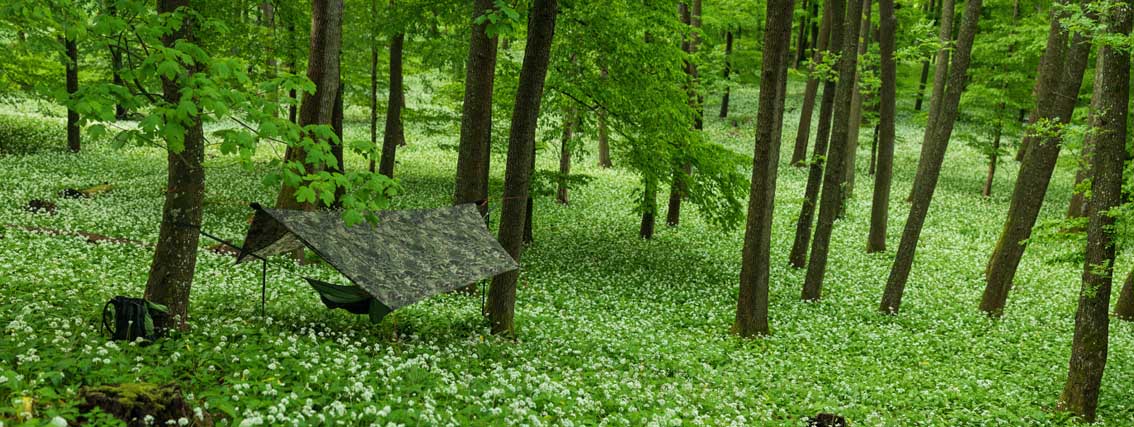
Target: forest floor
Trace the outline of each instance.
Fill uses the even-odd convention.
[[[399,310],[375,326],[364,317],[325,309],[300,275],[342,280],[329,266],[295,266],[281,261],[269,270],[267,319],[259,318],[259,264],[234,266],[231,258],[202,249],[192,295],[190,331],[148,347],[108,342],[98,327],[102,304],[114,295],[141,295],[152,251],[144,245],[87,242],[82,238],[31,232],[28,227],[82,231],[147,242],[156,240],[165,178],[165,154],[161,150],[88,144],[80,156],[53,151],[0,158],[0,224],[6,224],[0,248],[0,424],[16,425],[29,400],[37,419],[74,418],[80,386],[129,382],[178,383],[198,408],[234,425],[384,424],[425,425],[804,425],[803,418],[822,412],[841,414],[857,426],[1066,425],[1066,417],[1052,411],[1065,379],[1082,264],[1080,240],[1040,238],[1026,254],[1004,319],[992,322],[977,310],[984,266],[1003,222],[1016,164],[1005,158],[990,199],[980,197],[986,165],[980,152],[954,139],[922,237],[901,316],[883,317],[876,309],[908,208],[902,201],[910,188],[924,120],[914,115],[900,116],[888,253],[865,254],[872,180],[867,174],[870,131],[861,131],[857,184],[846,218],[836,224],[822,301],[811,304],[798,300],[804,274],[786,263],[807,171],[787,165],[803,85],[791,84],[772,239],[771,337],[743,341],[729,334],[735,311],[743,230],[714,230],[690,208],[679,228],[661,227],[654,241],[639,240],[633,199],[639,180],[628,170],[596,168],[591,134],[574,170],[597,178],[571,194],[571,205],[561,207],[550,198],[536,199],[535,242],[525,253],[517,306],[518,341],[491,338],[480,312],[481,296],[443,295]],[[410,125],[396,172],[406,191],[393,202],[397,208],[443,206],[451,202],[457,132],[430,136]],[[205,229],[231,240],[242,239],[250,213],[248,202],[274,200],[276,190],[260,184],[266,163],[250,171],[213,151],[208,157]],[[1134,426],[1134,324],[1115,322],[1099,408],[1100,426]],[[755,89],[733,89],[735,127],[709,113],[708,136],[750,156],[754,139]],[[23,211],[30,199],[56,199],[58,190],[109,182],[115,189],[91,199],[60,199],[54,216]],[[1059,218],[1070,195],[1075,160],[1065,155],[1053,181],[1043,218]],[[367,131],[359,111],[347,127],[348,139],[364,139]],[[500,197],[504,160],[499,152],[493,173],[493,196]],[[556,168],[556,149],[539,153],[540,169]],[[1123,276],[1132,264],[1127,253],[1117,263]],[[351,158],[348,167],[364,167],[361,159]]]

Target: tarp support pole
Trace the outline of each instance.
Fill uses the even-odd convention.
[[[262,263],[262,268],[261,283],[262,287],[261,292],[261,318],[265,317],[266,307],[266,284],[267,264],[267,260],[261,257]]]

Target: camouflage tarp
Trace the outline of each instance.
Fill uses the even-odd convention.
[[[444,208],[379,212],[378,225],[363,223],[348,228],[338,212],[271,209],[254,206],[256,212],[237,263],[253,255],[264,257],[293,250],[301,245],[308,247],[350,280],[391,310],[419,301],[430,296],[454,290],[488,277],[516,269],[518,265],[499,244],[486,228],[484,221],[472,203]]]

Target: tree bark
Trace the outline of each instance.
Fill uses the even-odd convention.
[[[927,59],[922,61],[922,66],[915,103],[915,111],[921,111],[923,105],[924,95],[928,79],[930,67],[930,61]],[[936,25],[939,21],[940,13],[940,4],[935,0],[931,0],[926,6],[925,12],[928,14],[933,14],[933,20]]]
[[[154,326],[183,329],[187,326],[189,298],[196,265],[199,234],[203,208],[205,177],[203,165],[204,153],[204,135],[200,115],[194,115],[188,122],[179,124],[185,128],[182,151],[178,152],[170,150],[167,155],[167,185],[158,240],[151,265],[144,295],[146,299],[168,306],[171,324],[158,324]],[[161,79],[164,100],[172,105],[180,104],[182,95],[181,88],[182,81],[191,79],[193,74],[200,71],[199,65],[191,65],[186,67],[188,75],[172,79]],[[162,38],[163,45],[170,48],[179,40],[195,43],[195,22],[191,14],[183,21],[181,26]],[[160,14],[172,13],[180,8],[192,8],[191,0],[158,0],[156,11]]]
[[[1087,132],[1083,140],[1083,144],[1079,159],[1079,166],[1076,172],[1074,190],[1068,206],[1066,217],[1070,219],[1087,217],[1086,198],[1083,192],[1079,188],[1088,177],[1090,173],[1089,167],[1094,148],[1096,131],[1101,127],[1098,121],[1103,97],[1092,97],[1088,121],[1088,126],[1092,131]],[[1092,94],[1105,89],[1102,85],[1105,78],[1101,55],[1097,55],[1093,90]]]
[[[65,70],[66,90],[69,96],[73,96],[79,90],[78,71],[78,51],[76,41],[72,38],[66,38],[64,42],[67,59],[65,66]],[[79,113],[68,107],[67,112],[67,139],[68,149],[72,152],[79,152],[81,149],[81,129],[79,123],[80,118]]]
[[[877,162],[875,173],[870,225],[866,252],[871,253],[886,251],[886,243],[895,141],[896,101],[897,76],[895,55],[896,47],[895,36],[897,23],[894,0],[879,0],[880,27],[879,38],[881,66],[880,75],[881,79],[879,113],[879,124],[877,128],[878,146]]]
[[[959,102],[967,79],[967,70],[971,61],[971,53],[982,8],[982,0],[967,0],[963,15],[946,84],[941,99],[935,96],[930,107],[931,119],[927,124],[923,146],[928,148],[919,162],[919,172],[914,183],[915,190],[909,215],[880,305],[880,311],[886,314],[895,314],[899,311],[904,290],[914,260],[917,243],[937,184],[948,143],[951,136],[957,115]],[[950,4],[950,0],[945,0],[946,5]]]
[[[747,222],[741,268],[740,283],[736,316],[732,331],[743,338],[769,334],[768,309],[770,243],[779,155],[779,141],[774,134],[777,120],[782,120],[782,115],[777,110],[784,108],[780,98],[789,57],[792,26],[793,0],[768,0],[761,75],[761,86],[757,119],[757,128]]]
[[[398,33],[391,38],[390,47],[389,90],[386,119],[384,132],[382,153],[379,166],[379,173],[392,178],[394,174],[397,147],[405,144],[404,129],[402,119],[402,111],[405,105],[403,79],[403,49],[405,33]]]
[[[1043,96],[1050,94],[1053,89],[1051,85],[1058,84],[1058,79],[1053,76],[1043,77],[1043,70],[1044,66],[1058,66],[1067,54],[1069,34],[1061,21],[1068,16],[1060,7],[1065,6],[1072,0],[1056,0],[1051,9],[1051,17],[1046,48],[1037,67],[1037,75],[1033,91],[1033,97],[1038,100]],[[1032,139],[1026,133],[1019,145],[1014,159],[1019,162],[1023,161]],[[1041,115],[1040,111],[1041,105],[1037,102],[1036,106],[1028,115],[1027,124],[1033,126]]]
[[[687,183],[692,173],[692,164],[686,160],[674,172],[668,204],[667,217],[667,225],[676,226],[680,224],[681,205],[687,191]],[[694,113],[693,129],[699,133],[703,127],[702,97],[699,92],[699,75],[696,63],[691,59],[685,63],[685,70],[687,77],[687,91],[689,104]],[[687,8],[683,2],[679,7],[683,20],[694,32],[684,44],[684,49],[691,57],[696,54],[699,43],[699,38],[696,33],[701,27],[701,0],[692,0],[691,7]]]
[[[655,230],[657,207],[657,181],[647,177],[644,181],[642,208],[642,216],[639,231],[639,238],[648,240],[653,238]]]
[[[791,160],[791,164],[798,167],[806,166],[805,162],[810,135],[812,116],[819,87],[820,81],[812,75],[808,78],[805,88],[795,143]],[[812,53],[812,66],[808,69],[813,75],[816,69],[814,65],[822,61],[825,53],[830,51],[831,33],[832,29],[831,0],[825,0],[824,13],[822,18],[816,46]],[[824,82],[824,96],[821,108],[830,108],[827,93],[834,94],[834,85]],[[816,135],[816,145],[826,145],[826,132],[821,130]],[[823,110],[821,114],[819,128],[823,129]],[[825,114],[829,118],[829,111]],[[837,28],[842,28],[840,23]],[[810,217],[807,222],[810,224]],[[837,37],[841,40],[841,35]]]
[[[1115,307],[1115,316],[1121,320],[1130,321],[1134,321],[1134,269],[1128,275],[1121,290],[1118,300]]]
[[[490,170],[492,117],[492,99],[497,53],[497,37],[489,37],[486,32],[487,24],[472,24],[469,53],[466,65],[466,73],[454,197],[454,204],[486,201],[488,196],[488,179]],[[493,0],[476,0],[474,4],[473,19],[494,11]],[[487,214],[487,202],[480,205],[481,215]]]
[[[793,58],[792,67],[798,69],[806,57],[806,51],[808,47],[808,29],[812,15],[808,13],[809,6],[818,2],[818,0],[803,0],[801,6],[801,10],[805,13],[803,18],[800,23],[799,28],[798,35],[796,39],[797,43],[796,51]]]
[[[312,0],[312,23],[307,76],[316,86],[315,93],[304,93],[299,113],[299,125],[332,125],[337,93],[340,85],[340,54],[342,30],[343,0]],[[284,209],[312,209],[312,205],[308,203],[299,203],[295,196],[296,187],[284,184],[277,198],[276,207]],[[306,156],[305,150],[298,147],[288,147],[285,156],[285,162],[303,162]],[[304,164],[307,173],[313,172],[314,168],[310,165]]]
[[[571,145],[574,138],[574,133],[578,120],[578,110],[572,109],[568,114],[568,118],[564,123],[564,127],[560,147],[560,155],[558,185],[556,197],[557,202],[564,205],[569,204],[569,192],[568,183],[571,166],[571,155],[572,149]]]
[[[726,83],[724,94],[722,98],[719,116],[721,118],[727,118],[729,112],[730,100],[730,84],[729,84],[731,73],[731,58],[733,46],[733,33],[730,27],[726,32],[723,76]]]
[[[942,0],[938,41],[941,47],[938,51],[935,62],[934,79],[928,114],[927,123],[936,123],[936,117],[940,108],[940,100],[944,93],[948,75],[949,61],[953,38],[952,32],[955,4],[954,0]],[[930,149],[923,141],[920,152],[919,159],[925,157]],[[924,173],[922,166],[929,163],[919,162],[915,177],[916,183],[917,177]],[[907,197],[907,201],[913,201],[915,188],[911,186],[911,192]]]
[[[838,86],[835,98],[834,121],[828,149],[828,157],[823,178],[823,185],[816,228],[814,235],[802,293],[803,300],[818,300],[821,296],[823,277],[825,273],[831,235],[840,204],[842,191],[840,187],[845,175],[844,169],[846,148],[849,135],[849,111],[851,107],[853,84],[857,67],[857,55],[859,39],[860,21],[863,10],[863,2],[856,0],[847,0],[842,51],[839,62],[839,80],[845,83]]]
[[[377,143],[378,103],[378,63],[379,59],[378,44],[378,32],[373,23],[372,25],[369,43],[370,53],[370,64],[369,73],[370,85],[369,100],[370,104],[369,119],[370,145],[376,151],[369,156],[369,170],[371,173],[375,172],[377,163],[375,158],[381,148]],[[378,0],[372,0],[370,12],[371,16],[377,16],[378,12]]]
[[[812,225],[823,178],[824,166],[826,160],[833,107],[838,85],[835,80],[824,81],[823,96],[820,104],[820,116],[818,120],[815,146],[809,168],[803,203],[797,222],[793,245],[789,257],[790,266],[798,269],[806,267]],[[824,43],[829,54],[834,54],[836,49],[842,49],[844,19],[833,19],[834,16],[842,17],[845,10],[846,0],[828,0],[825,4],[825,13],[823,26],[828,35],[820,37],[820,43]],[[806,153],[806,132],[804,132],[803,152]],[[797,137],[796,148],[800,148],[800,142]],[[801,115],[801,132],[804,125]],[[807,114],[808,109],[804,107],[803,114]]]
[[[504,198],[499,231],[499,239],[502,246],[516,261],[520,261],[523,247],[522,236],[526,203],[529,199],[532,154],[544,85],[547,72],[558,6],[556,0],[534,0],[528,22],[527,41],[515,99],[505,178]],[[488,295],[488,312],[493,334],[515,335],[514,312],[516,296],[516,287],[519,271],[515,270],[494,277]]]
[[[1031,144],[1020,167],[1005,224],[985,271],[986,287],[979,307],[994,318],[1002,314],[1015,273],[1038,215],[1059,154],[1062,139],[1058,134],[1026,135],[1025,144]],[[1042,91],[1037,98],[1035,117],[1061,125],[1067,124],[1072,116],[1091,48],[1091,41],[1082,34],[1073,35],[1070,48],[1064,46],[1067,37],[1059,25],[1055,22],[1049,35],[1047,51],[1055,50],[1065,52],[1064,56],[1056,57],[1045,52],[1044,58],[1051,61],[1042,63],[1036,87]],[[1058,12],[1053,12],[1053,19],[1058,19]]]
[[[862,120],[863,99],[860,90],[861,72],[856,71],[852,96],[845,163],[844,169],[845,174],[843,191],[839,217],[843,216],[847,202],[853,195],[855,182],[858,141]],[[861,41],[858,48],[857,55],[861,56],[865,54],[871,41],[871,36],[870,32],[872,11],[871,0],[863,0],[863,12],[860,31]]]
[[[1095,137],[1095,154],[1091,159],[1091,195],[1088,205],[1087,245],[1068,376],[1060,401],[1059,407],[1087,422],[1094,422],[1102,378],[1107,358],[1109,323],[1109,306],[1114,268],[1116,231],[1114,227],[1115,218],[1110,211],[1121,204],[1124,159],[1126,151],[1126,143],[1130,88],[1130,56],[1120,48],[1104,45],[1100,49],[1098,65],[1102,82],[1095,85],[1094,98],[1100,99],[1094,123],[1099,131]],[[1125,36],[1131,32],[1131,1],[1127,0],[1104,12],[1103,23],[1109,33]]]
[[[109,47],[111,59],[111,64],[112,84],[121,87],[126,86],[119,71],[123,68],[123,62],[121,48],[118,44],[111,44]],[[115,100],[115,120],[125,120],[128,113],[125,106]],[[118,17],[117,6],[115,1],[106,1],[107,14],[113,17]]]
[[[1002,125],[998,124],[994,131],[992,151],[989,155],[986,179],[982,191],[982,195],[985,199],[991,197],[994,180],[999,157],[998,153],[1001,145],[1002,129]]]

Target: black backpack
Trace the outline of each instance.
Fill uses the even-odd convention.
[[[112,340],[132,341],[141,338],[147,341],[153,341],[165,334],[165,329],[154,325],[168,325],[169,316],[168,307],[139,298],[132,298],[121,296],[116,296],[105,304],[102,315],[103,328],[108,332]]]

